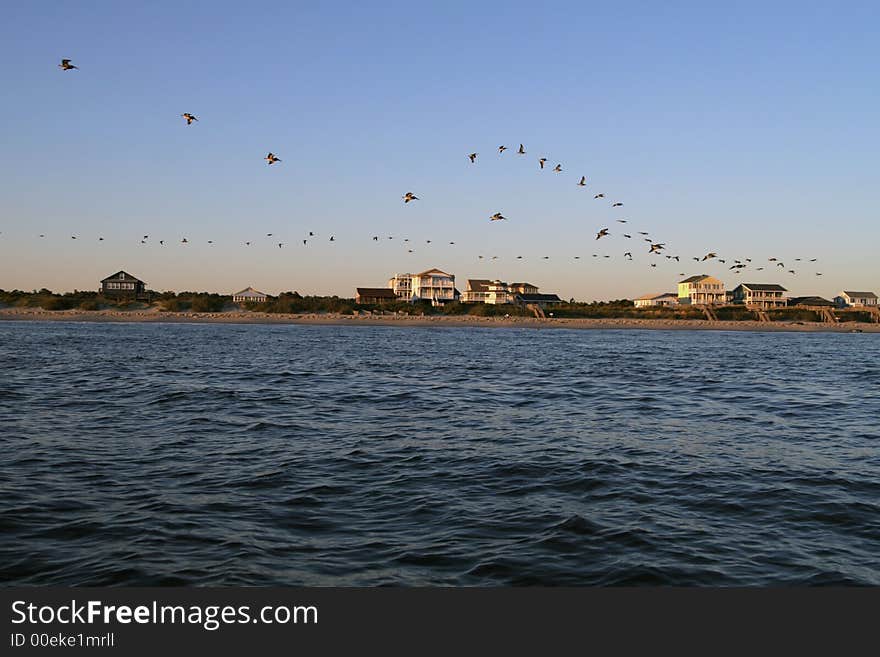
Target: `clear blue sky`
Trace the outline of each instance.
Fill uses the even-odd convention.
[[[337,3],[25,2],[5,4],[0,32],[3,101],[0,105],[0,288],[94,289],[102,277],[124,268],[156,289],[234,291],[250,284],[272,294],[284,290],[353,296],[355,286],[384,285],[390,274],[439,267],[456,274],[460,290],[468,277],[528,281],[566,298],[603,299],[674,290],[680,273],[719,273],[730,288],[740,280],[783,283],[794,293],[832,295],[842,289],[880,289],[878,200],[880,4],[864,3],[536,2]],[[768,271],[732,276],[723,264],[699,265],[689,259],[711,250],[728,259],[780,257],[797,275]],[[628,229],[648,231],[682,259],[680,265],[647,255],[647,243],[619,236]],[[537,169],[541,155],[565,168],[561,175]],[[68,57],[81,69],[63,73],[56,64]],[[270,167],[262,159],[270,149],[284,161]],[[405,207],[400,197],[409,190],[421,198]],[[190,128],[179,115],[185,111],[200,117]],[[613,235],[596,242],[596,231],[607,225]],[[311,230],[319,235],[304,248],[300,240]],[[820,259],[814,266],[793,262],[796,257]],[[508,222],[487,221],[498,210]],[[529,154],[514,155],[521,141]],[[575,186],[582,174],[590,186]],[[479,151],[476,165],[465,157]]]

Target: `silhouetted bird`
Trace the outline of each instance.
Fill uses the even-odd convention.
[[[505,218],[500,212],[497,212],[490,217],[490,221],[506,220],[506,216]]]
[[[577,184],[579,186],[586,186],[586,180],[585,176],[582,176],[580,180]]]
[[[181,116],[186,119],[187,125],[191,125],[193,121],[198,121],[197,117],[196,117],[190,113],[183,113]]]
[[[77,69],[78,67],[72,64],[70,59],[62,59],[60,64],[58,66],[64,70],[68,70]]]
[[[609,229],[607,228],[603,228],[597,233],[596,240],[597,240],[605,236],[609,235]]]
[[[269,152],[266,157],[267,162],[270,166],[276,162],[280,162],[282,160],[273,154],[274,153]]]
[[[519,144],[519,147],[517,153],[521,155],[527,154],[526,153],[523,144]]]
[[[478,155],[478,153],[472,153],[467,156],[470,159],[471,163],[474,163]]]

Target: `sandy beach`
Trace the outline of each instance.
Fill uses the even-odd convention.
[[[28,308],[0,308],[0,321],[140,322],[181,323],[290,324],[395,326],[490,327],[508,327],[546,329],[643,329],[666,330],[726,330],[749,331],[851,332],[855,330],[867,333],[880,333],[880,324],[850,322],[835,324],[812,322],[789,322],[727,321],[619,318],[588,319],[584,318],[555,318],[541,319],[526,317],[426,316],[397,315],[281,314],[237,311],[210,313],[180,312],[166,312],[155,309],[126,311],[120,310],[87,311],[78,309],[57,311]]]

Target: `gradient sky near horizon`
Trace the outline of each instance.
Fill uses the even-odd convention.
[[[530,3],[508,2],[147,3],[35,2],[5,4],[0,34],[3,77],[0,111],[0,289],[95,289],[100,279],[123,268],[157,290],[205,290],[229,293],[250,285],[272,294],[286,290],[353,297],[355,286],[384,286],[391,274],[437,267],[453,273],[461,290],[467,278],[526,280],[565,298],[608,299],[674,290],[681,274],[711,273],[733,287],[740,281],[783,283],[792,293],[831,296],[844,289],[880,291],[877,177],[880,39],[880,4],[864,3],[700,2]],[[636,231],[647,231],[682,262],[650,256]],[[726,267],[744,257],[767,269],[735,276]],[[562,175],[537,169],[540,155],[564,166]],[[710,250],[728,263],[692,261]],[[64,73],[56,66],[66,56],[81,69]],[[767,258],[779,257],[796,275],[777,270]],[[283,160],[270,168],[263,159],[270,150]],[[404,206],[401,196],[409,190],[421,199]],[[182,112],[195,113],[199,122],[187,127]],[[596,232],[605,226],[613,234],[596,242]],[[508,222],[487,221],[501,211]],[[528,155],[514,154],[521,141]]]

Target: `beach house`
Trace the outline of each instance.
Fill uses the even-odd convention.
[[[724,304],[726,300],[725,286],[721,281],[711,276],[703,274],[693,276],[678,282],[678,304],[699,305]]]
[[[455,276],[436,268],[432,268],[417,274],[398,274],[392,277],[389,281],[388,287],[393,290],[398,299],[408,301],[429,300],[435,306],[446,304],[457,300],[459,295],[455,287]]]
[[[733,303],[743,304],[752,308],[764,309],[784,307],[788,304],[788,298],[784,295],[787,290],[782,285],[774,284],[741,283],[733,291],[732,299]]]
[[[508,287],[510,292],[514,294],[536,294],[540,291],[538,287],[526,282],[517,282],[515,283],[511,283]]]
[[[466,288],[461,297],[462,303],[483,303],[495,305],[512,303],[514,299],[514,294],[512,293],[508,284],[500,280],[474,279],[468,279]]]
[[[516,294],[514,298],[514,302],[519,305],[527,306],[532,305],[544,308],[565,302],[559,298],[557,294],[545,294],[535,293],[533,294]]]
[[[251,287],[248,287],[232,295],[232,301],[235,303],[253,302],[260,303],[267,301],[267,295]]]
[[[878,306],[878,295],[872,292],[844,291],[834,298],[834,301],[837,306],[842,308],[847,307],[863,307],[874,308]]]
[[[818,296],[802,296],[800,297],[793,297],[788,299],[788,305],[794,307],[834,307],[836,303]]]
[[[120,271],[101,281],[101,294],[106,297],[119,299],[123,298],[138,299],[145,299],[147,296],[144,282],[128,273],[124,271]]]
[[[638,308],[656,306],[665,307],[678,305],[678,294],[674,293],[663,293],[659,294],[647,294],[633,300],[634,306]]]
[[[390,288],[364,288],[360,287],[356,289],[356,295],[355,300],[357,304],[371,304],[373,305],[397,301],[398,297],[394,290]]]

